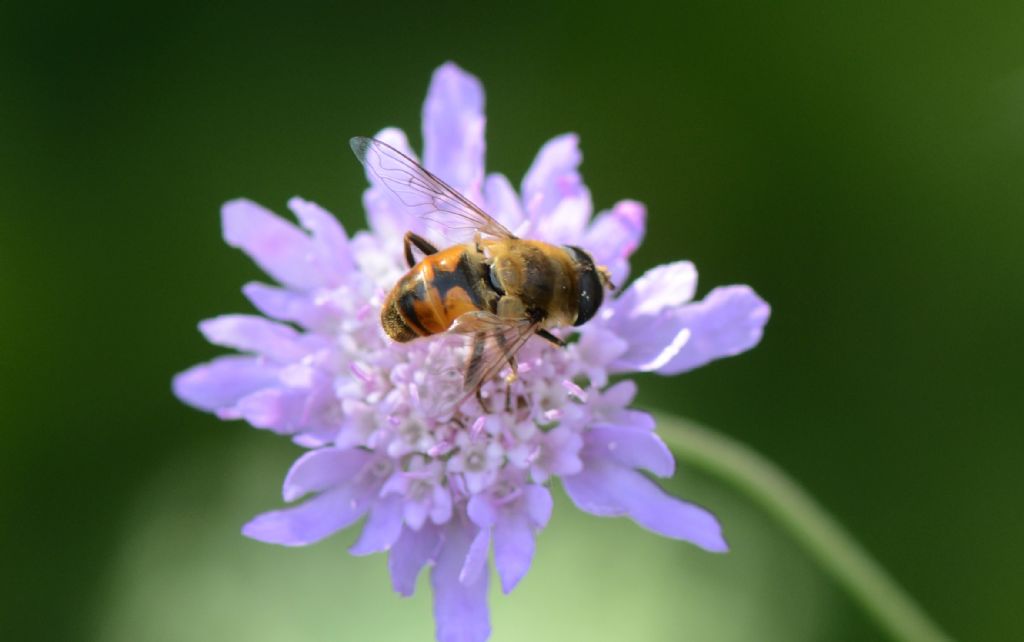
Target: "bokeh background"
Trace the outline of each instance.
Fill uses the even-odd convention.
[[[171,375],[218,353],[196,333],[196,321],[223,312],[250,310],[238,289],[260,272],[219,238],[218,205],[242,194],[279,210],[295,193],[320,202],[358,230],[363,174],[344,143],[350,136],[401,125],[419,145],[419,112],[432,69],[451,58],[483,79],[488,97],[488,167],[519,181],[542,142],[569,129],[582,135],[585,176],[599,208],[629,196],[649,204],[649,233],[633,272],[684,256],[697,262],[705,292],[716,284],[750,282],[773,306],[773,317],[757,350],[675,379],[642,378],[639,405],[690,416],[745,441],[781,464],[837,516],[951,634],[966,641],[1024,639],[1023,506],[1024,316],[1024,5],[1019,2],[698,2],[569,6],[446,7],[397,0],[386,3],[65,3],[4,3],[0,10],[0,520],[0,637],[5,640],[429,640],[433,632],[426,586],[410,601],[390,593],[383,557],[348,558],[351,531],[301,551],[263,545],[241,538],[238,527],[254,513],[279,505],[279,483],[298,449],[285,440],[189,410],[171,397]],[[494,640],[874,640],[884,636],[767,515],[714,479],[684,468],[668,489],[717,510],[735,551],[723,557],[659,539],[624,521],[584,517],[560,501],[529,576],[512,596],[493,595]]]

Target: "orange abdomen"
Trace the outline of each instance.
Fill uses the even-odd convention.
[[[389,336],[396,341],[405,342],[421,337],[446,331],[458,317],[467,312],[484,309],[485,303],[480,290],[482,279],[486,277],[479,263],[471,260],[466,254],[473,246],[459,245],[426,257],[400,279],[385,301],[381,313],[382,325]]]

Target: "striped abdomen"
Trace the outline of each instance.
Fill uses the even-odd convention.
[[[491,310],[494,301],[487,301],[482,286],[486,273],[486,267],[471,244],[452,247],[426,257],[402,277],[384,302],[381,313],[381,322],[386,333],[396,341],[407,342],[419,337],[440,333],[448,329],[456,319],[464,313],[482,309]]]

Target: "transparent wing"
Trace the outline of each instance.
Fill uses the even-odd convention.
[[[439,178],[393,147],[376,139],[365,137],[355,137],[350,140],[350,144],[357,158],[405,205],[415,214],[446,229],[464,233],[477,232],[494,237],[512,239],[516,238],[510,231]]]
[[[516,355],[530,337],[538,330],[541,325],[526,318],[516,319],[504,319],[484,310],[462,314],[451,327],[450,332],[471,336],[471,345],[468,357],[463,384],[464,395],[459,403],[476,393],[481,385],[495,376],[506,366],[510,366],[515,372]]]

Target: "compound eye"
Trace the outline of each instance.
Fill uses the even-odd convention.
[[[597,272],[591,269],[582,272],[579,283],[580,289],[578,304],[578,315],[574,325],[579,326],[587,322],[595,314],[602,304],[603,298],[603,286]]]
[[[501,296],[505,296],[505,292],[497,275],[495,265],[489,265],[488,276],[489,283],[492,289]]]
[[[580,270],[578,283],[579,287],[578,312],[574,325],[579,326],[587,322],[597,312],[603,301],[604,288],[599,274],[590,255],[578,247],[572,246],[565,246],[566,250],[576,263]]]

